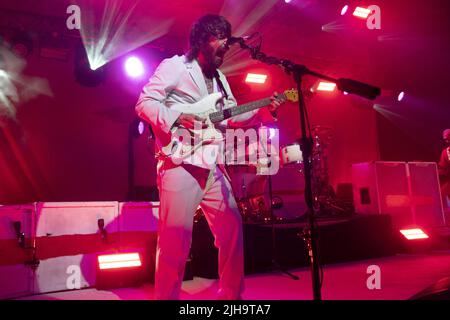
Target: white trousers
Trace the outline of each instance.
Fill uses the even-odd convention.
[[[160,205],[158,229],[158,239],[156,255],[155,286],[155,295],[156,299],[172,300],[179,299],[186,261],[190,250],[192,234],[194,213],[200,205],[215,239],[214,245],[218,248],[219,282],[219,299],[239,299],[243,289],[244,269],[242,219],[233,195],[229,181],[218,168],[211,175],[207,170],[192,166],[185,165],[160,171],[158,182],[160,194]]]

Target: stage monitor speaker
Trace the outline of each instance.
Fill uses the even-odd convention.
[[[363,214],[378,214],[385,213],[391,215],[395,227],[406,227],[414,225],[419,225],[423,227],[436,227],[445,226],[445,220],[443,210],[436,164],[432,162],[380,162],[355,163],[352,167],[352,180],[356,212]]]

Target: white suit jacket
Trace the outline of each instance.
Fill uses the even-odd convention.
[[[181,113],[170,108],[176,104],[184,104],[195,103],[208,95],[207,87],[205,81],[201,68],[196,60],[188,61],[185,56],[174,56],[171,58],[163,60],[157,68],[155,72],[143,89],[135,108],[137,115],[142,119],[151,124],[153,130],[155,135],[156,145],[156,153],[158,154],[161,148],[171,142],[171,129]],[[227,124],[246,126],[256,124],[259,117],[253,117],[259,112],[255,109],[254,111],[239,115],[228,120]],[[228,99],[227,108],[236,106],[236,101],[232,93],[226,77],[219,71],[220,78],[228,95]],[[215,92],[219,91],[215,78],[213,81]],[[206,168],[208,166],[197,163],[189,163],[194,165]]]

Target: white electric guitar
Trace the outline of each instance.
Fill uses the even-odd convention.
[[[221,93],[212,93],[201,100],[193,104],[175,105],[171,109],[188,114],[193,114],[206,119],[206,128],[192,129],[182,129],[187,130],[192,138],[191,141],[181,141],[187,139],[179,138],[184,135],[173,134],[178,130],[178,126],[172,129],[172,138],[170,143],[161,149],[163,155],[169,157],[174,161],[180,161],[192,155],[199,147],[217,142],[223,140],[223,136],[221,132],[215,128],[215,124],[230,118],[271,104],[271,98],[267,98],[248,103],[238,106],[222,110],[217,112],[216,106],[223,98]],[[298,91],[293,89],[287,90],[277,96],[277,100],[294,102],[298,101]]]

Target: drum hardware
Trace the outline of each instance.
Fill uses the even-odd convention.
[[[241,185],[241,189],[245,190],[245,196],[236,200],[243,219],[242,221],[258,223],[270,224],[271,228],[271,239],[272,243],[271,256],[271,265],[270,270],[275,271],[279,271],[286,274],[296,281],[300,278],[288,271],[277,262],[277,252],[275,227],[275,223],[280,223],[284,219],[278,217],[274,214],[274,210],[278,210],[284,207],[282,198],[278,196],[273,196],[272,183],[272,178],[269,174],[267,180],[265,177],[264,182],[268,181],[269,192],[269,201],[266,200],[264,194],[249,196],[247,192],[248,191],[245,182]]]
[[[281,197],[277,196],[273,196],[272,199],[272,209],[277,210],[281,209],[283,206],[283,201]]]
[[[272,262],[271,269],[274,271],[279,271],[289,276],[294,280],[299,280],[299,277],[291,273],[285,268],[278,263],[277,258],[276,233],[275,235],[275,222],[276,218],[274,214],[274,210],[282,208],[283,203],[278,200],[282,198],[273,196],[272,185],[272,177],[270,174],[268,179],[269,187],[269,194],[270,204],[269,208],[270,214],[271,229],[272,241],[271,264]]]
[[[335,215],[337,211],[346,211],[336,204],[334,191],[329,182],[328,157],[328,149],[330,141],[332,137],[332,128],[321,126],[314,126],[312,132],[313,145],[311,161],[312,159],[312,186],[314,197],[314,206],[319,213],[323,216]]]
[[[244,222],[248,222],[261,223],[269,221],[270,218],[268,212],[268,207],[266,203],[265,199],[263,195],[257,196],[249,198],[245,198],[237,200],[238,207],[241,213]]]

